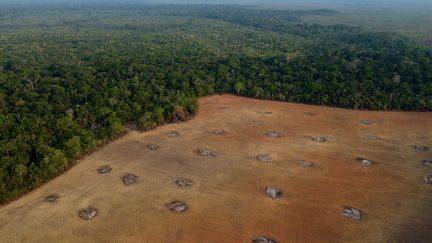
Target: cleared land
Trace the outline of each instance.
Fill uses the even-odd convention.
[[[190,122],[167,125],[146,133],[133,132],[90,155],[66,173],[20,199],[0,208],[0,242],[204,242],[248,242],[261,236],[267,236],[281,242],[429,242],[432,238],[432,185],[423,182],[424,177],[432,172],[432,167],[420,162],[432,158],[432,151],[417,151],[412,145],[432,146],[432,113],[379,112],[359,111],[257,100],[224,95],[201,98],[199,114]],[[342,216],[344,206],[362,210],[364,220],[355,220]],[[268,186],[275,186],[282,191],[281,197],[273,199],[265,194]],[[129,174],[138,175],[137,182],[126,185],[122,179]],[[91,219],[80,218],[79,211],[90,207],[98,210],[89,212]],[[268,154],[272,162],[257,161],[257,155]],[[98,173],[98,169],[107,164],[112,169],[105,173]],[[267,130],[281,133],[280,138],[266,135]],[[373,161],[371,166],[363,165],[358,157]],[[328,141],[322,142],[310,139],[325,136]],[[313,166],[305,166],[297,161],[309,161]],[[179,137],[167,135],[173,131],[179,132]],[[177,185],[175,178],[188,183]],[[153,151],[147,145],[159,145]],[[45,200],[50,196],[56,200]],[[364,120],[372,122],[364,125]]]

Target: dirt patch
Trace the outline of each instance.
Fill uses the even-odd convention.
[[[264,236],[262,236],[257,238],[253,240],[252,239],[252,243],[277,243],[277,241],[271,238]]]
[[[44,199],[45,202],[53,203],[58,201],[61,197],[60,195],[56,194],[51,194],[46,197]]]
[[[175,178],[174,181],[175,184],[180,187],[188,187],[192,186],[193,182],[192,180],[184,178]]]
[[[155,151],[159,149],[161,147],[159,145],[153,144],[148,144],[147,147],[149,149],[152,151]]]
[[[201,156],[210,157],[217,157],[217,154],[211,150],[209,149],[200,148],[196,150],[196,153]]]
[[[313,163],[305,160],[299,160],[295,161],[298,162],[296,163],[305,167],[312,167],[313,165]]]
[[[426,146],[422,145],[413,145],[413,148],[417,151],[428,151],[430,148]]]
[[[345,217],[356,220],[362,220],[363,218],[363,213],[358,209],[350,207],[345,207],[343,210],[342,215]]]
[[[105,174],[111,172],[112,170],[111,166],[107,165],[103,165],[97,168],[97,172],[100,174]]]
[[[257,160],[261,162],[265,162],[268,163],[273,162],[273,158],[270,155],[266,154],[259,154],[261,155],[257,155],[256,158]]]
[[[130,173],[126,175],[121,178],[124,185],[129,185],[138,183],[139,179],[140,178],[136,175]]]
[[[427,184],[432,184],[432,174],[428,174],[430,175],[426,175],[423,179],[423,182]]]
[[[265,135],[270,136],[268,137],[278,138],[282,136],[282,134],[278,132],[269,130],[265,132]]]
[[[361,157],[357,157],[356,160],[360,162],[362,165],[366,166],[370,166],[372,165],[376,163],[366,158]]]
[[[282,195],[282,191],[278,188],[274,186],[271,186],[267,187],[265,191],[266,191],[266,195],[271,198],[274,199],[280,198]]]
[[[316,114],[312,112],[304,112],[303,114],[306,116],[313,116]]]
[[[175,200],[166,204],[165,206],[172,211],[177,212],[183,212],[187,210],[188,210],[188,205],[184,202],[176,200]]]
[[[432,159],[426,159],[421,161],[424,165],[428,166],[432,166]]]
[[[89,207],[79,210],[78,215],[79,217],[83,219],[88,220],[92,219],[96,217],[98,213],[98,210],[96,208],[89,206]]]
[[[171,131],[165,134],[169,137],[179,137],[180,136],[179,132],[175,131]]]

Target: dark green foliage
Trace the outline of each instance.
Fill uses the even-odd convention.
[[[432,110],[432,51],[418,47],[402,37],[385,33],[370,33],[354,27],[309,25],[300,21],[301,16],[313,14],[337,14],[327,10],[289,11],[259,10],[251,8],[222,6],[137,6],[119,7],[85,5],[71,10],[64,7],[5,7],[0,10],[0,135],[0,203],[15,197],[21,193],[37,186],[68,168],[77,157],[104,142],[117,137],[124,132],[123,123],[136,122],[141,129],[150,129],[165,122],[182,120],[197,111],[197,97],[217,93],[228,92],[253,97],[361,109]]]

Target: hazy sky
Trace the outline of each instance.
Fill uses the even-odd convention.
[[[63,2],[74,3],[105,2],[113,2],[124,3],[129,2],[152,3],[158,3],[162,4],[171,3],[200,3],[223,4],[241,4],[264,5],[278,5],[298,7],[307,7],[316,8],[320,7],[335,8],[360,8],[373,9],[398,8],[402,9],[407,8],[432,8],[432,0],[0,0],[0,2],[15,3],[22,3],[29,2],[33,3],[44,2],[55,2],[59,3]]]
[[[287,4],[294,3],[317,4],[344,4],[367,5],[373,5],[377,4],[380,5],[384,4],[393,5],[398,5],[402,4],[406,5],[415,4],[431,4],[432,0],[0,0],[0,2],[13,2],[17,3],[22,2],[82,2],[80,3],[89,2],[161,2],[184,3],[215,3],[238,4]]]

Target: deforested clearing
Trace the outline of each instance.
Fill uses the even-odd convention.
[[[278,242],[426,242],[432,239],[432,211],[429,206],[432,199],[432,185],[421,180],[432,172],[430,168],[418,162],[432,157],[432,150],[417,151],[412,145],[432,146],[432,114],[413,112],[382,112],[360,111],[249,99],[230,95],[220,95],[201,98],[199,111],[195,118],[187,122],[171,124],[143,133],[134,131],[88,156],[67,172],[19,199],[0,208],[0,242],[200,242],[204,239],[208,242],[251,242],[264,235]],[[361,210],[363,220],[353,220],[342,215],[347,205]],[[283,196],[275,200],[269,199],[264,189],[273,184],[283,190]],[[90,206],[97,209],[97,216],[87,221],[77,216],[77,212]],[[167,202],[187,202],[187,209],[178,214],[167,209]],[[120,179],[129,173],[139,176],[139,183],[126,187]],[[353,160],[360,155],[378,162],[375,166],[361,166]],[[196,148],[207,148],[217,152],[217,157],[196,156]],[[258,154],[270,154],[275,163],[258,163],[254,159]],[[173,183],[173,178],[188,178],[194,185],[182,188]],[[306,169],[293,162],[300,158],[313,162],[316,167]],[[95,172],[103,164],[112,166],[113,170],[101,177]],[[264,135],[268,130],[280,132],[284,136],[271,140]],[[308,138],[322,135],[330,138],[327,143],[318,143]],[[220,130],[229,131],[222,136],[211,136],[208,131]],[[55,203],[44,202],[46,196],[59,195]],[[148,144],[157,144],[161,148],[154,152],[147,148]],[[166,135],[173,131],[181,135],[174,139]],[[366,127],[360,120],[375,121]],[[272,111],[271,115],[264,115],[255,111]],[[370,134],[384,139],[367,139]],[[305,111],[319,115],[305,116]],[[232,107],[228,113],[222,107]]]

